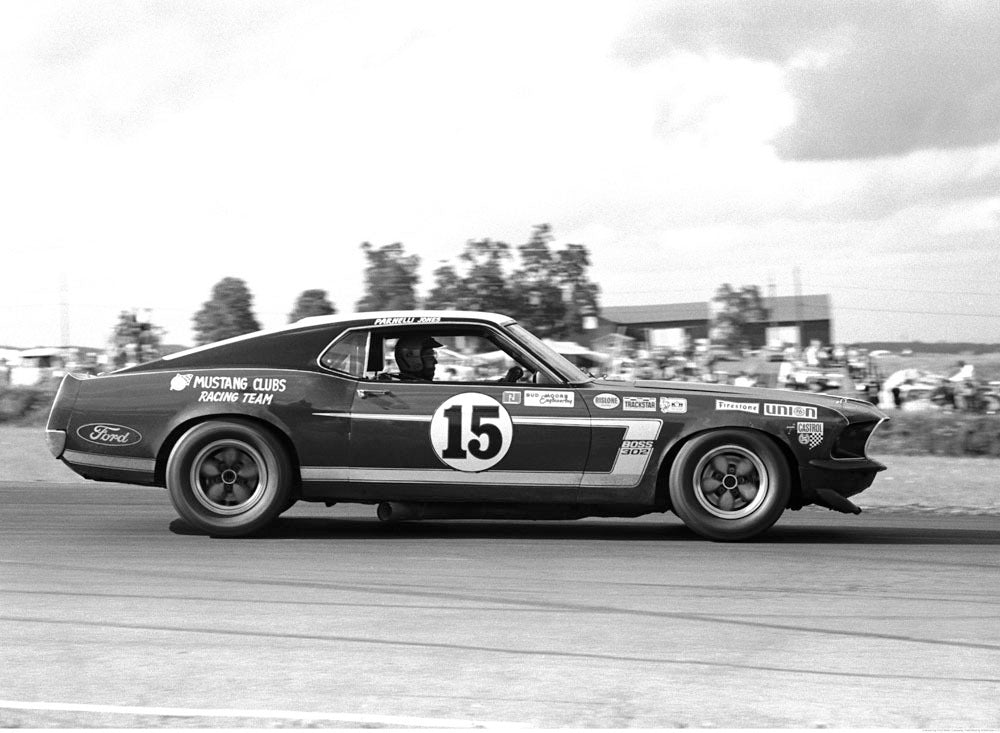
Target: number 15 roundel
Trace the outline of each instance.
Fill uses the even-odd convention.
[[[468,392],[454,395],[439,406],[431,420],[430,435],[433,448],[438,458],[448,466],[461,471],[476,472],[486,470],[494,466],[505,456],[511,445],[513,433],[512,421],[507,411],[499,402],[487,395],[479,393]]]

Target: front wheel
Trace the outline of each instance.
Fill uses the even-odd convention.
[[[791,490],[791,478],[788,464],[778,448],[764,436],[750,431],[733,429],[709,432],[695,437],[681,448],[670,472],[670,497],[674,511],[690,529],[707,538],[720,541],[735,541],[749,539],[762,533],[774,524],[783,512],[788,502]]]
[[[273,435],[249,422],[234,419],[205,422],[194,426],[184,434],[172,449],[167,463],[166,482],[171,500],[178,514],[195,527],[215,536],[239,536],[253,533],[274,520],[292,501],[292,468],[285,450]]]

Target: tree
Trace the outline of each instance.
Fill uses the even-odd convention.
[[[329,301],[327,291],[320,289],[309,289],[304,291],[299,295],[289,316],[289,323],[311,316],[328,315],[336,313],[336,307]]]
[[[129,363],[142,363],[159,358],[163,329],[150,321],[147,313],[140,310],[122,310],[112,335],[111,342],[113,353],[113,360],[116,366],[123,367]]]
[[[557,338],[570,338],[581,330],[584,316],[596,316],[599,312],[599,287],[586,276],[591,261],[585,245],[571,244],[560,250],[553,250],[550,246],[554,238],[548,223],[534,226],[531,239],[519,248],[523,267],[515,273],[514,282],[519,294],[518,312],[515,316],[529,324],[535,332],[544,337]]]
[[[549,224],[535,226],[530,240],[518,248],[522,267],[514,273],[515,309],[511,314],[542,338],[553,338],[563,335],[567,309],[557,265],[558,257],[549,249],[553,237]]]
[[[512,272],[513,259],[511,246],[503,242],[487,239],[469,240],[459,258],[460,266],[444,263],[434,272],[435,283],[424,304],[429,308],[453,308],[494,311],[510,315],[522,322],[542,337],[563,338],[577,334],[581,328],[584,315],[598,315],[598,286],[588,279],[589,255],[585,246],[572,244],[561,250],[551,248],[553,237],[551,227],[546,223],[534,227],[529,241],[517,248],[520,266]]]
[[[246,284],[242,279],[227,276],[213,286],[211,299],[205,302],[193,318],[196,343],[200,345],[260,330],[260,325],[252,311],[252,296]]]
[[[728,283],[723,283],[717,290],[712,300],[715,306],[711,332],[712,340],[733,350],[741,349],[747,341],[747,324],[752,323],[759,323],[766,320],[768,315],[758,286],[743,286],[737,290]]]
[[[581,329],[584,317],[597,317],[600,312],[599,298],[600,286],[588,279],[587,270],[590,265],[589,252],[583,244],[568,244],[566,248],[556,253],[556,270],[559,283],[563,289],[567,304],[564,322],[564,330],[568,335]]]
[[[414,255],[406,256],[402,243],[396,243],[377,248],[366,242],[361,245],[367,259],[367,265],[365,269],[365,295],[356,303],[357,311],[395,310],[415,308],[417,302],[415,286],[419,279],[418,270],[420,262],[419,256]]]
[[[516,301],[507,270],[507,265],[511,259],[510,247],[507,243],[488,239],[469,240],[460,258],[466,265],[466,273],[462,283],[463,302],[460,307],[473,310],[492,311],[511,314],[512,308]]]
[[[443,262],[434,272],[434,285],[428,295],[424,300],[424,307],[430,309],[470,309],[470,296],[467,285],[462,277],[461,279],[453,266]]]

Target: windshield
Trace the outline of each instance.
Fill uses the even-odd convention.
[[[578,383],[588,381],[591,377],[530,332],[518,324],[514,323],[507,326],[507,330],[513,335],[515,339],[539,357],[569,383]]]

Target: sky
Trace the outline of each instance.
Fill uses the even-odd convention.
[[[557,246],[585,244],[604,306],[709,301],[719,284],[756,285],[767,295],[830,294],[835,340],[1000,341],[1000,2],[914,0],[666,0],[662,2],[460,1],[133,0],[129,2],[9,0],[0,12],[0,346],[103,345],[123,309],[145,308],[167,343],[192,344],[191,319],[223,276],[245,279],[263,327],[281,326],[303,289],[325,288],[339,312],[351,312],[363,293],[364,241],[378,247],[396,242],[421,258],[421,295],[441,262],[455,262],[468,240],[488,238],[522,245],[536,224],[551,224]]]

